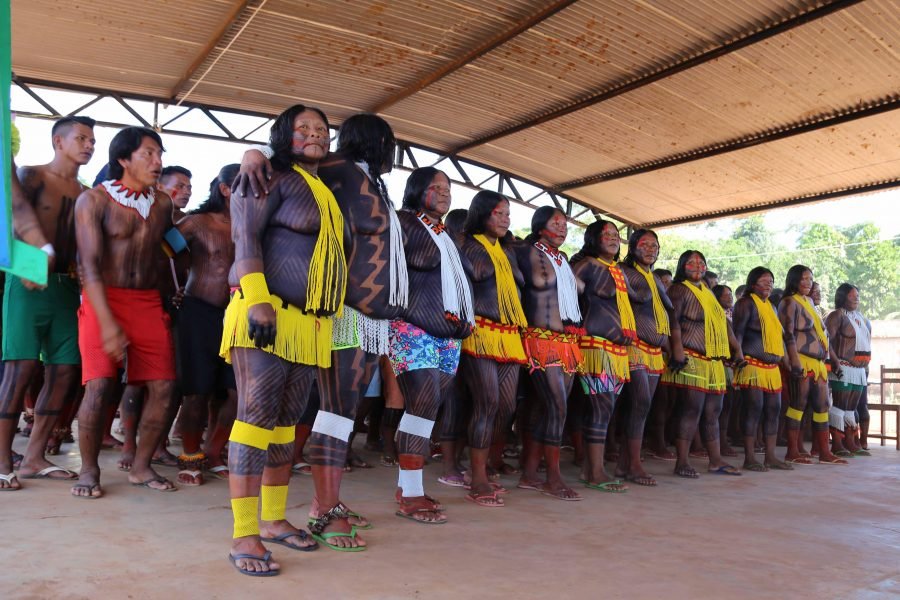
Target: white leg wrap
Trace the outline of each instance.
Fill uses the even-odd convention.
[[[857,429],[858,425],[856,421],[856,416],[855,411],[844,411],[844,422],[846,426],[852,429]]]
[[[402,491],[403,497],[419,497],[424,496],[423,481],[423,473],[422,469],[409,470],[405,470],[401,468],[399,472],[398,484]]]
[[[430,438],[435,421],[430,420],[415,416],[405,411],[398,425],[397,432],[402,432],[428,439]]]
[[[347,442],[353,430],[354,421],[348,418],[329,412],[319,410],[312,428],[312,433],[319,433],[342,441]]]
[[[829,425],[834,428],[840,431],[844,431],[845,425],[845,411],[836,407],[832,406],[829,410]]]

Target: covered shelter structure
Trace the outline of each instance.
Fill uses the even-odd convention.
[[[158,107],[190,109],[212,119],[223,139],[252,139],[253,135],[231,131],[221,116],[232,111],[269,118],[297,101],[323,108],[336,124],[360,110],[378,113],[390,122],[401,141],[398,163],[415,163],[412,148],[430,149],[457,182],[492,188],[533,206],[555,203],[575,221],[588,222],[601,213],[633,226],[667,226],[900,186],[900,4],[895,0],[791,0],[667,2],[660,0],[502,0],[310,2],[279,0],[104,1],[12,0],[12,65],[15,84],[27,91],[43,86],[89,91],[128,107],[128,99],[154,103],[153,116],[135,114],[141,121],[162,129]],[[473,181],[469,165],[491,168],[490,181]],[[517,181],[535,187],[534,195],[517,190]]]

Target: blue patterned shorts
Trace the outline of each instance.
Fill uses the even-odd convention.
[[[441,338],[433,336],[416,326],[401,320],[395,320],[390,323],[389,344],[389,357],[394,373],[398,375],[410,371],[421,369],[437,369],[450,375],[455,375],[458,367],[460,356],[461,341],[453,338]]]

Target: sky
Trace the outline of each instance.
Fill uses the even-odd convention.
[[[797,235],[794,226],[815,222],[844,226],[864,222],[874,222],[879,226],[883,240],[900,235],[900,190],[894,189],[878,193],[773,210],[765,214],[766,223],[788,249],[793,249]],[[192,173],[193,194],[188,209],[196,207],[208,196],[209,184],[222,166],[240,160],[247,145],[231,142],[209,140],[166,133],[161,135],[166,151],[163,158],[164,166],[179,165],[188,168]],[[53,123],[48,120],[20,117],[14,120],[21,133],[22,145],[16,160],[18,165],[47,164],[53,157],[50,132]],[[81,170],[82,179],[90,183],[108,159],[108,146],[117,129],[99,126],[94,129],[97,142],[93,160]],[[736,218],[721,219],[714,230],[693,225],[665,229],[686,238],[729,236],[738,222]],[[52,102],[59,111],[73,110],[92,97],[68,92],[56,92]],[[385,178],[392,199],[399,208],[408,171],[397,169]],[[529,229],[532,209],[511,202],[511,229]],[[477,190],[455,183],[452,187],[453,200],[451,208],[466,208]],[[94,106],[81,114],[112,121],[120,120],[113,112],[117,110],[124,112],[119,106]],[[12,90],[12,108],[22,110],[27,99],[23,99],[14,86]],[[582,237],[576,228],[570,227],[570,236]],[[267,138],[267,130],[260,130],[258,137]],[[177,108],[169,107],[167,113],[176,114]],[[420,165],[429,164],[420,158]]]

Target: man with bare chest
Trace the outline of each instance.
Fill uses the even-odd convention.
[[[178,458],[179,464],[178,484],[199,485],[203,483],[203,472],[208,466],[211,473],[219,477],[227,477],[228,471],[221,456],[235,417],[237,396],[233,368],[219,356],[225,310],[230,298],[228,275],[234,260],[234,246],[231,235],[230,200],[230,184],[238,172],[239,164],[224,166],[211,184],[209,197],[202,205],[179,221],[177,227],[190,249],[190,270],[176,325],[180,383],[184,399],[180,415],[183,452]],[[225,403],[214,413],[217,421],[207,437],[205,449],[201,447],[207,405],[216,400],[226,394]]]
[[[75,497],[92,499],[102,496],[98,456],[103,435],[105,407],[110,403],[118,367],[124,362],[128,383],[146,385],[148,393],[140,422],[139,441],[128,479],[133,484],[160,491],[176,491],[174,484],[155,472],[150,465],[152,454],[164,432],[167,412],[172,399],[175,376],[172,340],[168,320],[161,303],[155,257],[158,252],[165,232],[172,227],[172,204],[167,195],[154,189],[161,170],[162,143],[158,134],[150,129],[130,127],[120,131],[111,142],[108,180],[79,196],[75,210],[78,252],[84,287],[83,303],[79,313],[79,345],[83,359],[82,380],[87,387],[79,413],[79,440],[82,462],[81,476],[71,492]]]
[[[54,425],[74,387],[80,362],[76,311],[79,303],[79,288],[75,273],[76,251],[74,213],[75,200],[85,188],[78,180],[78,169],[90,160],[94,152],[93,120],[86,117],[66,117],[56,122],[51,131],[55,155],[50,164],[19,169],[18,176],[24,196],[35,217],[34,227],[50,242],[41,248],[48,254],[49,274],[47,288],[42,289],[9,274],[6,279],[3,303],[3,355],[5,374],[0,390],[0,490],[13,490],[21,487],[13,474],[12,441],[27,388],[42,356],[45,367],[44,384],[36,402],[34,427],[18,476],[23,479],[41,479],[68,480],[76,475],[45,460],[44,451]],[[23,238],[20,226],[16,232]]]
[[[859,426],[856,417],[857,406],[867,384],[866,369],[871,358],[871,333],[868,327],[868,322],[859,311],[859,289],[850,283],[842,283],[835,292],[835,310],[830,313],[825,322],[829,339],[840,368],[829,373],[829,385],[832,392],[833,404],[829,411],[829,419],[832,432],[832,451],[836,456],[869,455],[868,451],[857,446],[855,439]]]

